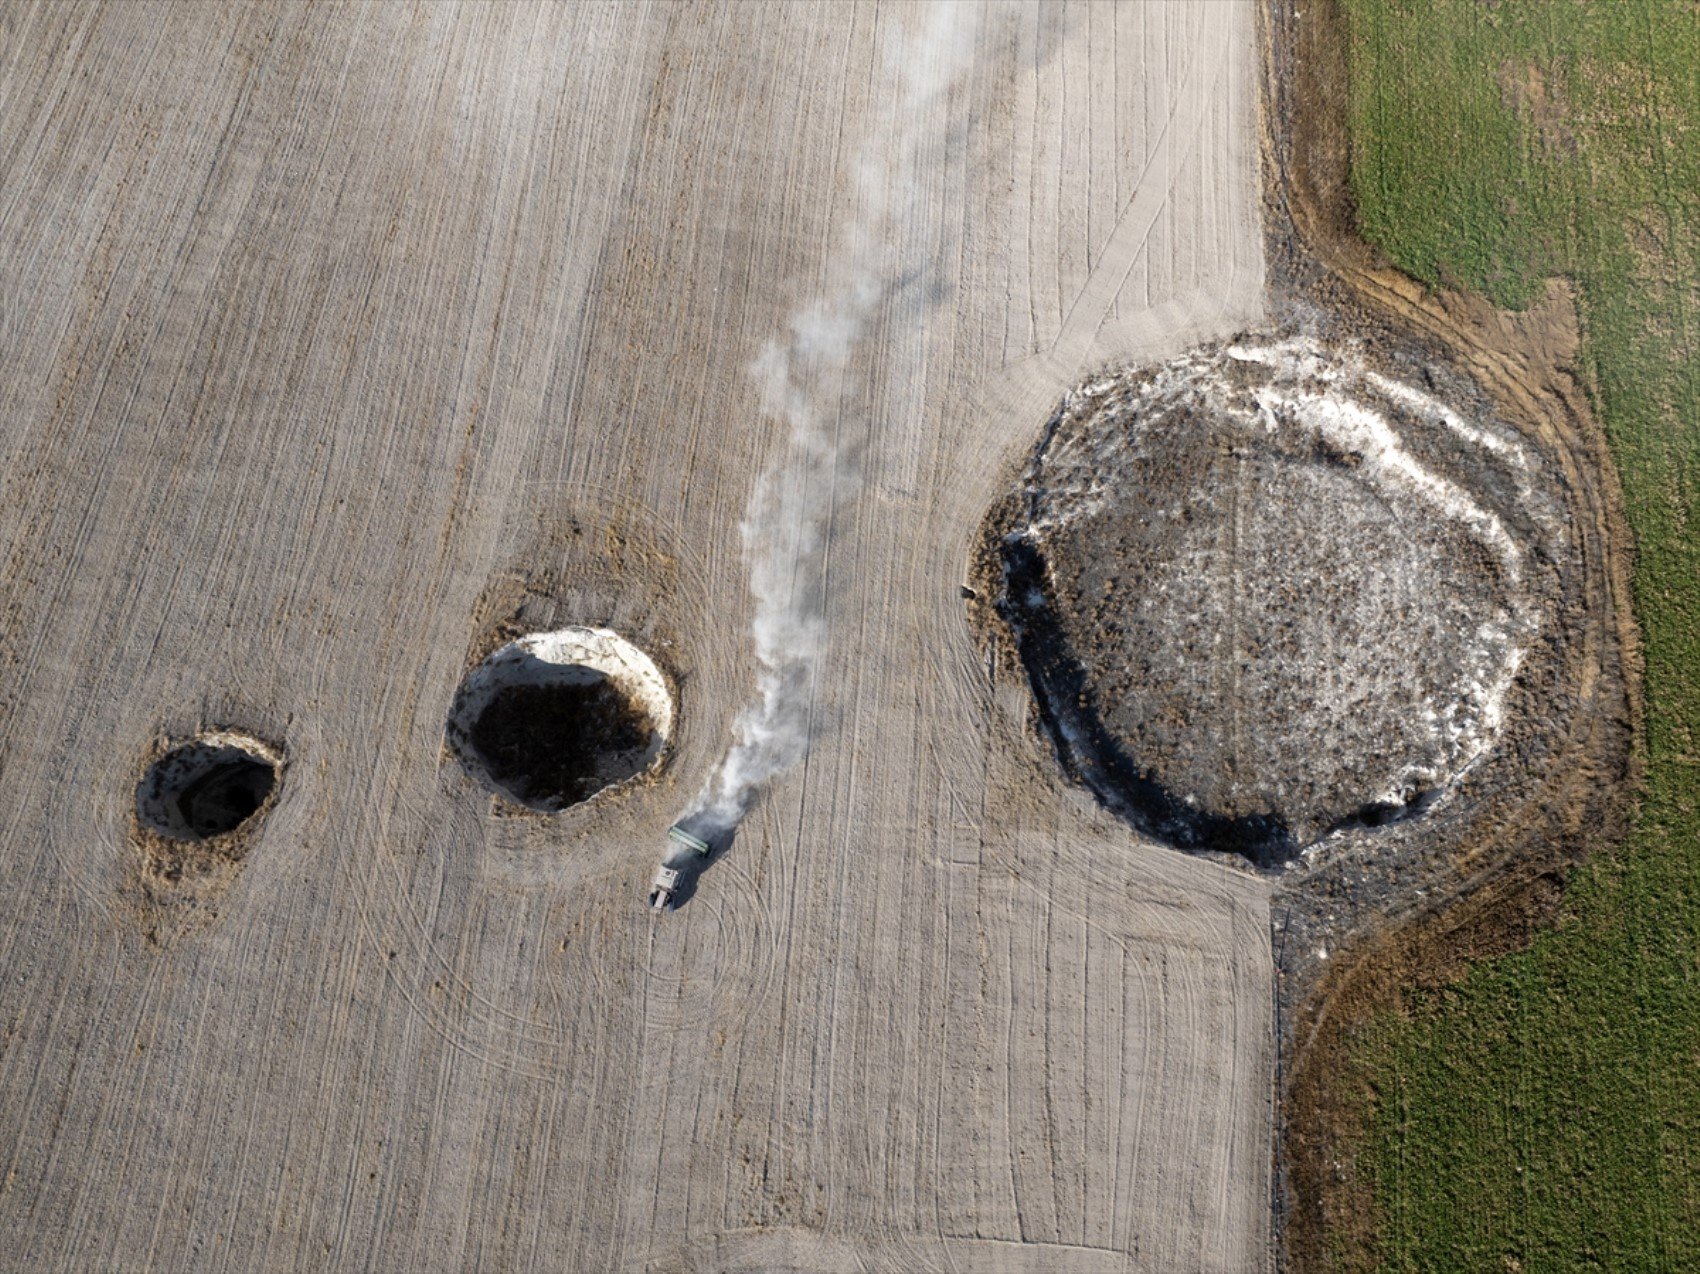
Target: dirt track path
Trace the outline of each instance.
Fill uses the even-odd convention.
[[[889,260],[925,282],[888,291],[839,423],[861,460],[864,492],[836,514],[826,570],[833,643],[816,684],[817,745],[764,799],[686,909],[655,924],[639,903],[664,830],[712,765],[754,680],[737,527],[754,475],[780,446],[744,367],[810,291],[847,216],[845,174],[887,81],[881,29],[916,17],[892,6],[446,6],[223,12],[211,6],[8,7],[0,23],[0,424],[7,607],[0,617],[0,1093],[3,1259],[29,1266],[1059,1270],[1255,1268],[1268,1257],[1270,1026],[1267,899],[1256,881],[1134,841],[1079,794],[1056,786],[1015,693],[994,694],[956,593],[974,527],[1062,389],[1097,359],[1163,355],[1256,318],[1262,304],[1251,5],[1163,3],[992,13],[968,74],[917,128],[958,142],[892,224]],[[624,801],[549,819],[503,816],[441,753],[442,722],[466,660],[515,612],[524,622],[613,620],[679,674],[683,725],[670,769]],[[237,724],[288,749],[284,787],[241,868],[195,891],[143,890],[126,828],[137,760],[153,737]]]

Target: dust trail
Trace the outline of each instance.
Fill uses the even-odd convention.
[[[918,27],[890,29],[881,42],[885,83],[893,87],[871,106],[868,133],[849,175],[855,210],[825,265],[819,297],[790,316],[783,331],[768,340],[748,370],[760,386],[762,412],[789,427],[786,451],[758,479],[740,529],[756,607],[752,633],[759,663],[758,698],[736,718],[735,741],[683,821],[709,839],[732,831],[764,784],[802,760],[810,742],[810,702],[816,667],[827,640],[822,579],[829,520],[857,495],[861,478],[848,448],[865,437],[864,422],[845,418],[841,410],[848,367],[901,276],[919,264],[896,259],[892,248],[904,209],[919,201],[921,164],[936,157],[944,139],[928,135],[924,125],[940,116],[930,108],[949,92],[970,63],[981,16],[977,6],[929,5]]]

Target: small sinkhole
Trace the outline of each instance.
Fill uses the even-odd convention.
[[[281,759],[272,749],[246,736],[223,732],[206,735],[171,748],[146,768],[136,792],[136,810],[139,823],[146,830],[172,840],[190,842],[205,841],[237,831],[265,806],[276,788]]]
[[[446,729],[448,745],[467,772],[485,787],[531,809],[554,813],[641,775],[659,763],[673,728],[673,703],[664,678],[650,657],[617,634],[605,629],[573,628],[527,636],[500,648],[467,676],[456,697]]]

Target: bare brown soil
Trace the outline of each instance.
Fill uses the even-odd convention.
[[[957,597],[965,539],[1061,393],[1095,360],[1166,357],[1263,319],[1252,4],[992,6],[950,89],[900,111],[909,70],[944,75],[929,5],[146,6],[24,1],[0,5],[0,153],[10,157],[0,235],[6,606],[0,608],[1,1122],[12,1176],[0,1199],[8,1262],[23,1268],[751,1270],[756,1269],[1262,1270],[1268,1250],[1272,1049],[1267,882],[1133,840],[1057,776],[1022,730],[1022,686],[988,676]],[[658,919],[643,903],[659,854],[759,692],[741,524],[757,477],[792,446],[750,362],[839,289],[837,256],[877,201],[889,204],[865,245],[894,275],[821,418],[839,422],[860,495],[836,502],[810,756],[766,791],[686,908]],[[444,727],[466,673],[512,638],[570,626],[610,627],[656,658],[677,696],[667,762],[613,793],[550,816],[486,796],[458,765]],[[145,912],[113,898],[143,863],[126,836],[141,752],[221,719],[290,745],[276,804],[236,833],[220,892],[157,880]],[[857,195],[866,165],[890,171],[885,201]]]
[[[1357,236],[1348,192],[1347,65],[1342,16],[1334,0],[1271,0],[1264,6],[1266,206],[1270,256],[1298,294],[1421,342],[1484,388],[1500,412],[1560,462],[1582,567],[1551,678],[1553,708],[1539,723],[1549,744],[1537,772],[1454,848],[1455,884],[1385,916],[1321,967],[1295,970],[1287,987],[1278,1132],[1283,1184],[1278,1205],[1284,1264],[1294,1269],[1367,1267],[1374,1203],[1354,1159],[1372,1098],[1348,1063],[1353,1029],[1373,1013],[1397,1008],[1404,988],[1453,980],[1475,959],[1518,949],[1554,911],[1567,871],[1582,855],[1622,838],[1637,776],[1640,721],[1638,649],[1628,597],[1629,542],[1616,474],[1577,369],[1578,321],[1570,290],[1554,279],[1541,303],[1522,315],[1500,311],[1481,298],[1426,289],[1391,267]]]

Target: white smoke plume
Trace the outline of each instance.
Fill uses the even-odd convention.
[[[981,16],[977,5],[929,4],[912,30],[893,24],[884,35],[883,66],[893,89],[871,105],[868,133],[851,173],[854,211],[826,264],[819,297],[791,315],[782,332],[768,340],[748,370],[760,386],[762,411],[789,427],[786,450],[758,479],[740,529],[756,606],[753,635],[759,665],[758,698],[737,717],[733,745],[683,821],[709,837],[736,827],[762,785],[802,760],[810,741],[811,696],[817,663],[827,640],[821,583],[830,520],[858,494],[861,478],[845,444],[866,437],[841,411],[846,371],[900,276],[922,264],[899,259],[896,230],[906,206],[918,199],[920,168],[946,141],[926,131],[944,117],[932,107],[950,91],[970,63]]]

